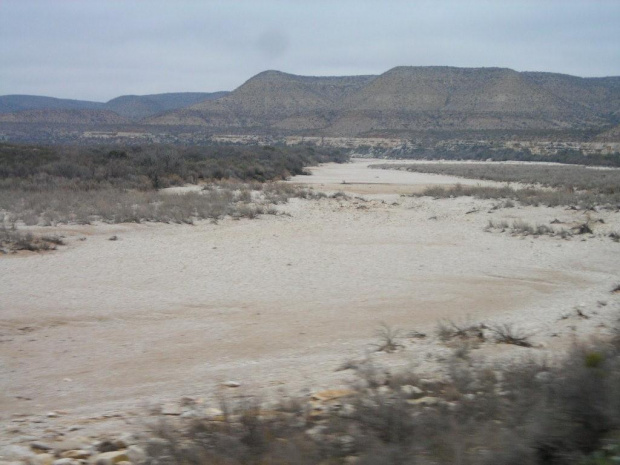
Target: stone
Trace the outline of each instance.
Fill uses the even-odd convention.
[[[86,459],[92,455],[90,451],[80,449],[78,450],[71,450],[60,453],[62,458],[81,459]]]
[[[90,444],[90,439],[83,437],[74,437],[60,442],[55,444],[54,450],[60,453],[71,450],[85,450],[89,448]]]
[[[311,399],[321,402],[326,402],[337,399],[354,395],[356,391],[349,389],[331,389],[318,392],[311,395]]]
[[[131,445],[127,450],[127,455],[130,461],[134,464],[140,464],[145,461],[146,461],[147,457],[146,453],[142,447],[135,445]]]
[[[60,415],[56,412],[50,411],[52,412],[49,412],[45,415],[49,418],[56,418]]]
[[[415,386],[411,385],[403,385],[400,389],[403,394],[410,398],[419,398],[424,397],[424,391],[421,389]]]
[[[147,451],[149,455],[155,457],[159,457],[165,454],[169,448],[169,443],[167,440],[160,438],[151,438],[147,440],[146,452]]]
[[[124,461],[130,461],[125,450],[119,450],[117,451],[105,452],[91,458],[90,463],[97,465],[114,465]]]
[[[0,457],[5,459],[12,460],[25,460],[34,457],[36,454],[26,447],[18,445],[10,445],[5,447],[0,450]]]
[[[123,440],[119,439],[112,439],[110,440],[105,440],[97,444],[96,447],[97,451],[102,453],[107,452],[112,452],[127,448],[127,444]]]
[[[53,446],[48,443],[41,442],[39,441],[35,441],[30,444],[30,447],[35,450],[45,451],[49,451],[54,450],[54,446]]]
[[[337,438],[336,442],[341,452],[349,454],[355,450],[355,444],[356,442],[354,437],[350,435],[345,435]]]
[[[54,461],[55,457],[52,454],[48,453],[44,453],[42,454],[38,454],[34,457],[28,460],[29,465],[52,465]]]
[[[177,404],[171,403],[167,403],[169,404],[164,404],[161,409],[161,413],[164,415],[173,416],[180,416],[183,412],[182,408]]]
[[[53,465],[81,465],[81,462],[75,459],[66,458],[63,458],[53,461]]]
[[[411,405],[431,406],[436,405],[441,401],[437,397],[433,397],[427,396],[419,399],[413,400],[407,400],[407,402]]]
[[[206,419],[212,421],[224,421],[225,417],[224,413],[221,409],[212,407],[204,410],[204,414]]]
[[[327,427],[323,425],[317,425],[313,427],[307,430],[306,429],[306,434],[311,437],[315,439],[316,439],[323,435],[324,433],[327,429]]]
[[[240,383],[236,381],[227,381],[221,384],[224,385],[222,386],[233,388],[240,387]]]
[[[551,381],[552,379],[552,375],[550,372],[546,371],[541,371],[535,375],[535,379],[540,382],[542,383],[546,383]]]
[[[387,395],[391,393],[391,388],[388,386],[380,386],[377,390],[378,393],[383,395]]]

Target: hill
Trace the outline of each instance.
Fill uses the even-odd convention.
[[[170,93],[146,95],[141,96],[135,95],[127,95],[118,97],[103,104],[105,109],[113,111],[120,115],[134,120],[138,120],[160,114],[168,111],[175,110],[190,106],[206,100],[213,100],[225,96],[229,92],[200,93],[192,92],[185,93]]]
[[[60,109],[64,110],[71,109],[101,109],[105,104],[98,102],[76,100],[64,99],[50,97],[27,95],[5,95],[0,97],[0,113],[6,113],[27,110],[34,110],[45,109],[56,110]]]
[[[40,110],[27,110],[10,113],[0,114],[0,122],[7,123],[25,123],[48,124],[80,125],[85,124],[89,125],[112,124],[129,124],[131,121],[109,110],[94,110],[86,109],[82,110],[68,109],[42,109]]]
[[[215,101],[207,101],[188,108],[147,120],[152,124],[161,124],[198,125],[212,127],[256,128],[274,125],[295,129],[299,126],[305,128],[323,127],[329,121],[330,115],[337,107],[339,101],[360,89],[376,76],[315,77],[299,76],[276,71],[265,71],[255,76],[228,95]]]
[[[208,101],[146,120],[149,124],[168,125],[197,125],[224,131],[233,129],[250,131],[311,133],[348,136],[390,132],[437,130],[546,130],[587,129],[608,126],[620,109],[620,78],[585,78],[547,73],[522,73],[505,68],[403,67],[396,67],[379,76],[327,77],[298,76],[276,71],[266,71],[255,76],[227,96],[213,102]]]
[[[28,110],[47,110],[46,115],[50,116],[49,110],[106,110],[114,112],[125,118],[137,120],[190,106],[203,101],[216,99],[228,94],[228,92],[200,93],[195,92],[186,93],[169,93],[138,96],[139,95],[127,95],[118,97],[106,102],[99,102],[64,99],[50,97],[26,95],[10,95],[0,96],[0,114],[13,113]],[[8,119],[21,119],[23,116]],[[38,116],[42,117],[43,113]]]

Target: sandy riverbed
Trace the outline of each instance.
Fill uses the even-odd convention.
[[[439,317],[510,321],[536,332],[535,340],[546,345],[539,353],[600,331],[618,310],[620,299],[609,290],[620,281],[620,245],[601,235],[608,230],[620,230],[618,213],[597,213],[604,221],[591,239],[521,238],[483,231],[489,219],[520,219],[546,224],[555,217],[570,224],[583,221],[584,212],[532,207],[488,211],[494,202],[464,198],[437,200],[399,196],[427,185],[482,182],[408,172],[368,169],[369,159],[353,163],[312,168],[313,175],[292,179],[329,192],[342,190],[361,199],[294,200],[279,209],[291,216],[264,216],[256,220],[203,222],[194,226],[161,224],[74,226],[59,228],[69,244],[52,253],[0,257],[0,411],[6,423],[16,414],[41,415],[50,410],[66,410],[71,422],[82,416],[193,395],[208,397],[217,392],[219,383],[233,379],[243,384],[239,392],[269,396],[282,390],[295,395],[307,389],[338,386],[353,379],[350,371],[334,371],[345,360],[362,356],[371,346],[374,330],[383,322],[404,329],[431,332]],[[408,341],[402,354],[381,355],[399,365],[424,364],[438,348],[435,341]],[[557,320],[579,304],[593,316],[588,320]]]

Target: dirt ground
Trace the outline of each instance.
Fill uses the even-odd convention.
[[[604,331],[620,306],[620,298],[609,291],[620,282],[620,246],[603,235],[608,231],[620,231],[620,214],[607,212],[593,214],[603,220],[592,235],[573,239],[514,237],[507,233],[483,231],[489,220],[521,218],[536,224],[547,224],[556,218],[570,225],[584,220],[584,212],[533,206],[489,211],[494,202],[463,198],[438,200],[400,196],[428,185],[482,182],[408,172],[367,169],[372,160],[359,160],[349,164],[330,164],[312,169],[313,175],[292,179],[328,192],[345,191],[350,199],[295,200],[278,208],[289,215],[263,216],[258,219],[187,225],[152,224],[73,226],[58,228],[68,244],[51,253],[0,256],[0,421],[4,428],[15,427],[16,417],[44,416],[49,411],[62,410],[65,426],[105,412],[116,412],[187,396],[214,397],[227,379],[239,382],[238,395],[274,396],[284,392],[294,395],[351,382],[353,373],[335,370],[345,361],[371,353],[375,330],[383,322],[406,331],[418,330],[430,335],[424,340],[403,339],[405,349],[398,354],[373,354],[391,365],[429,369],[434,355],[446,353],[431,334],[438,318],[512,322],[533,333],[539,349],[515,349],[521,353],[545,354],[574,340]],[[495,346],[480,351],[482,357],[516,350]],[[563,318],[579,306],[592,318]]]

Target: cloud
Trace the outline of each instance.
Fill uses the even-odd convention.
[[[313,75],[377,74],[399,65],[504,66],[516,69],[561,72],[585,76],[620,75],[620,27],[620,2],[613,0],[518,0],[493,1],[489,0],[392,0],[388,2],[377,0],[304,1],[300,0],[205,0],[201,1],[123,0],[76,1],[71,0],[0,0],[0,94],[21,93],[99,100],[106,100],[122,94],[180,91],[212,91],[233,89],[255,74],[266,69]]]

